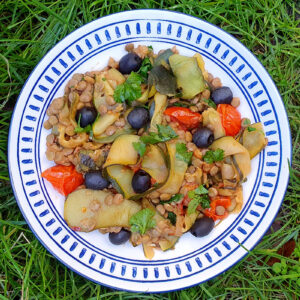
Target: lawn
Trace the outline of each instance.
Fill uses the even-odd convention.
[[[270,231],[250,254],[229,270],[208,282],[185,290],[166,294],[138,295],[142,299],[300,299],[300,249],[299,245],[300,199],[300,162],[299,158],[300,120],[300,38],[300,8],[295,0],[208,0],[196,1],[192,0],[168,1],[146,0],[142,1],[126,0],[109,1],[105,0],[54,0],[2,0],[0,5],[0,200],[0,299],[59,299],[137,299],[137,294],[112,290],[93,283],[72,272],[50,255],[32,234],[18,208],[10,184],[7,163],[7,140],[9,124],[14,106],[22,86],[37,63],[58,41],[77,28],[95,19],[115,12],[141,8],[162,8],[183,12],[206,20],[222,28],[236,37],[253,52],[269,72],[281,93],[289,118],[293,141],[293,158],[288,189],[281,209]]]

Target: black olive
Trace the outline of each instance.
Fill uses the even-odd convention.
[[[112,232],[113,233],[109,233],[109,239],[112,244],[116,245],[120,245],[128,241],[131,235],[132,234],[128,231],[122,228],[120,232],[116,233]]]
[[[132,179],[132,187],[135,193],[142,193],[148,190],[151,186],[151,179],[150,175],[146,172],[142,170],[138,170],[134,175]]]
[[[196,237],[202,237],[208,235],[212,230],[214,226],[214,220],[210,218],[205,216],[201,218],[196,220],[196,221],[193,225],[190,230],[191,234],[195,236]]]
[[[142,107],[136,107],[128,114],[127,119],[128,123],[135,129],[139,129],[146,125],[149,120],[149,111],[146,109]]]
[[[223,87],[215,89],[212,93],[211,96],[212,99],[216,105],[221,104],[230,104],[233,98],[233,95],[231,90],[229,87],[223,86]]]
[[[202,148],[206,148],[210,146],[213,142],[214,140],[214,136],[213,132],[209,129],[205,127],[195,130],[197,131],[193,134],[193,142],[197,147]]]
[[[119,71],[123,74],[130,74],[132,71],[135,72],[139,70],[141,66],[142,62],[142,60],[137,54],[133,53],[129,53],[124,56],[123,56],[119,62]]]
[[[85,174],[85,182],[86,188],[96,190],[101,190],[108,187],[109,185],[109,181],[104,178],[103,177],[100,171],[95,171],[93,172],[89,172]]]
[[[84,107],[76,112],[76,118],[77,124],[80,116],[80,127],[84,128],[85,127],[94,122],[97,117],[97,112],[95,108],[91,107]]]

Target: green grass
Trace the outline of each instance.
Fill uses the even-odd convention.
[[[279,230],[266,236],[249,255],[232,268],[209,282],[178,292],[155,295],[138,296],[143,299],[296,299],[300,297],[299,274],[292,274],[292,269],[299,265],[299,251],[293,253],[287,260],[287,272],[276,273],[267,263],[272,257],[283,258],[275,251],[288,241],[295,240],[299,247],[300,178],[299,141],[300,136],[299,65],[300,50],[299,29],[299,8],[294,0],[239,0],[166,1],[150,0],[146,1],[122,0],[111,1],[105,0],[84,1],[60,0],[55,1],[35,0],[2,0],[0,6],[0,186],[0,299],[68,299],[136,299],[137,295],[125,292],[116,292],[91,282],[70,271],[50,255],[36,239],[26,224],[15,201],[8,178],[7,159],[7,136],[12,110],[23,84],[36,64],[56,43],[73,30],[90,21],[114,12],[138,8],[164,8],[187,13],[204,19],[222,28],[235,36],[252,51],[268,70],[279,89],[288,113],[293,139],[293,162],[288,190],[277,220],[281,224]]]

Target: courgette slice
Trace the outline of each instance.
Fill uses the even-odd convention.
[[[93,124],[92,128],[93,130],[93,135],[97,137],[104,133],[107,128],[111,125],[119,118],[120,114],[121,113],[108,113],[104,115],[99,117]]]
[[[167,96],[165,95],[163,95],[157,92],[154,97],[154,104],[155,106],[153,115],[151,119],[150,127],[149,131],[156,132],[157,130],[157,125],[160,125],[162,122],[163,117],[163,113],[165,110],[167,106]]]
[[[96,136],[98,137],[93,136],[93,141],[99,143],[105,144],[107,143],[111,143],[115,141],[115,139],[122,135],[127,134],[131,134],[135,133],[135,130],[131,128],[125,128],[125,127],[117,130],[114,134],[110,136],[105,135]]]
[[[175,141],[168,141],[170,142],[166,142],[170,163],[169,177],[168,178],[166,182],[158,191],[161,193],[168,193],[173,195],[174,194],[178,193],[184,179],[184,176],[187,169],[188,165],[187,163],[183,161],[178,159],[176,156],[176,143],[173,142]]]
[[[132,197],[137,195],[134,191],[131,184],[134,173],[131,169],[125,166],[119,165],[114,165],[106,168],[106,172],[108,176],[109,181],[111,182],[114,188],[118,190],[118,192],[122,193],[126,199],[128,199]]]
[[[167,162],[164,154],[160,147],[159,147],[155,145],[148,145],[146,151],[145,156],[144,154],[141,166],[141,169],[145,171],[153,178],[154,178],[157,183],[163,183],[167,180],[168,174]]]
[[[105,202],[105,198],[109,195],[113,195],[109,192],[99,191],[87,189],[80,189],[69,194],[64,205],[64,217],[69,227],[73,228],[74,230],[88,232],[100,228],[104,228],[117,226],[124,227],[129,227],[129,219],[141,209],[141,205],[134,201],[124,199],[119,205],[107,205]]]
[[[139,142],[140,137],[136,135],[125,134],[127,135],[122,135],[116,138],[110,149],[107,159],[103,167],[107,167],[111,165],[133,165],[137,163],[138,157],[138,152],[134,149],[133,144],[133,142]]]
[[[69,116],[69,118],[71,122],[74,127],[78,127],[76,126],[78,125],[75,118],[76,117],[78,102],[79,104],[80,99],[79,95],[77,93],[73,92],[73,100],[71,104]]]

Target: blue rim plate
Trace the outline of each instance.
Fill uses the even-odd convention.
[[[60,261],[71,269],[94,282],[118,289],[140,292],[162,292],[185,288],[208,280],[225,271],[241,259],[254,247],[270,226],[283,200],[289,177],[289,161],[291,157],[291,140],[288,120],[284,106],[277,89],[267,72],[251,52],[233,37],[215,26],[197,18],[180,13],[162,10],[133,10],[119,13],[101,18],[83,26],[66,37],[60,42],[43,58],[30,75],[22,90],[15,108],[10,128],[8,149],[10,177],[18,204],[28,224],[41,243]],[[235,96],[240,97],[241,101],[240,110],[242,115],[256,122],[261,121],[269,141],[265,150],[252,160],[252,171],[244,185],[244,203],[242,211],[236,215],[231,215],[208,236],[200,239],[194,238],[190,233],[184,235],[176,245],[175,250],[163,252],[157,251],[154,259],[150,261],[145,259],[141,247],[133,248],[130,244],[115,246],[109,243],[108,237],[97,232],[87,233],[76,233],[69,229],[62,218],[64,199],[54,191],[50,185],[41,178],[40,173],[52,164],[45,157],[47,131],[41,126],[46,118],[46,110],[50,102],[55,98],[63,95],[64,86],[73,74],[100,69],[107,64],[109,57],[119,59],[125,53],[124,46],[129,43],[152,45],[155,51],[176,45],[181,54],[192,55],[198,51],[203,57],[209,72],[221,78],[223,84],[231,87]]]

